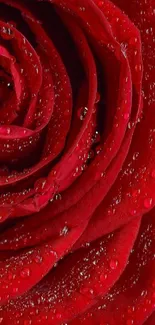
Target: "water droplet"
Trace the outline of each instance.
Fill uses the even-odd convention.
[[[111,269],[114,270],[118,267],[118,261],[114,259],[112,259],[109,264]]]
[[[62,199],[62,195],[59,193],[58,192],[55,196],[56,201],[57,200],[61,200]]]
[[[1,31],[1,34],[4,39],[8,40],[14,37],[14,35],[12,29],[9,27],[7,27],[3,26],[0,31]]]
[[[130,212],[131,215],[134,216],[138,213],[137,212],[135,209],[132,209]]]
[[[94,158],[94,151],[92,150],[90,150],[88,154],[88,159],[90,160]]]
[[[42,178],[43,179],[38,179],[35,183],[34,185],[35,191],[40,193],[41,191],[41,194],[44,189],[46,185],[46,179]]]
[[[30,269],[28,268],[24,268],[21,272],[20,274],[22,278],[26,278],[30,276]]]
[[[8,81],[7,86],[8,88],[12,88],[12,84],[9,82]]]
[[[133,160],[136,160],[138,158],[139,154],[139,152],[135,152],[133,155]]]
[[[138,196],[140,194],[141,190],[139,189],[134,189],[132,193],[132,197],[134,197],[134,198]]]
[[[99,1],[98,4],[99,7],[102,7],[104,3],[103,1]]]
[[[142,66],[140,65],[135,65],[135,71],[141,71],[142,70]]]
[[[146,296],[147,295],[147,291],[143,290],[142,289],[141,296]]]
[[[58,320],[62,318],[62,316],[59,312],[58,314],[57,312],[56,317]]]
[[[130,44],[133,45],[137,43],[138,39],[137,37],[132,37],[129,41]]]
[[[102,147],[100,145],[96,147],[95,150],[95,151],[97,155],[101,153],[102,151]]]
[[[25,320],[24,323],[24,325],[31,325],[32,323],[32,321],[30,320]]]
[[[152,198],[146,198],[144,201],[144,207],[146,208],[150,208],[152,206],[152,202],[153,202]]]
[[[87,168],[88,167],[87,164],[83,164],[81,167],[81,171],[84,172]]]
[[[19,289],[16,287],[15,286],[12,290],[13,293],[18,293]]]
[[[67,235],[67,234],[69,230],[70,229],[66,226],[64,226],[64,227],[60,232],[60,236],[64,236]]]
[[[133,306],[128,306],[128,311],[127,309],[128,314],[133,314],[133,313],[135,309],[135,307]]]
[[[116,209],[114,208],[110,209],[107,211],[107,212],[109,216],[114,215],[116,211]]]
[[[128,123],[128,128],[130,129],[135,125],[131,122]]]
[[[107,274],[103,273],[101,274],[100,275],[100,280],[101,282],[105,282],[105,281],[107,278],[108,277]]]
[[[69,116],[70,114],[70,110],[68,109],[67,108],[64,112],[65,117],[66,116]]]
[[[84,12],[86,9],[85,7],[79,7],[79,10]]]
[[[93,139],[93,143],[95,143],[95,144],[100,142],[101,138],[101,137],[98,131],[96,131],[94,136]]]
[[[100,171],[96,171],[96,172],[94,176],[96,181],[103,177],[104,177],[105,174],[104,173]]]
[[[126,57],[127,55],[127,44],[121,43],[121,50],[124,56]]]
[[[9,135],[11,133],[11,129],[9,127],[6,129],[6,133]]]
[[[85,116],[87,115],[88,109],[87,107],[81,107],[78,111],[78,118],[79,116],[80,120],[84,120]]]
[[[37,264],[41,264],[43,261],[43,260],[42,256],[38,255],[36,255],[34,259],[34,260]]]
[[[149,305],[153,302],[149,299],[146,299],[146,304]]]
[[[94,292],[93,289],[88,288],[84,287],[86,288],[81,288],[80,290],[81,294],[85,295],[86,296],[91,298]]]
[[[124,113],[123,118],[125,119],[123,120],[128,120],[130,115],[129,113]]]
[[[128,319],[126,323],[126,325],[130,325],[134,324],[134,321],[132,319]]]

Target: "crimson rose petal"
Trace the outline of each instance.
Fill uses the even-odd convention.
[[[138,237],[131,253],[128,265],[118,281],[104,298],[100,300],[94,308],[80,319],[71,322],[71,324],[93,324],[94,320],[106,322],[111,322],[111,324],[120,324],[124,325],[132,323],[138,325],[143,323],[154,310],[155,306],[155,292],[154,294],[155,280],[154,273],[155,263],[154,259],[155,253],[155,240],[154,234],[155,230],[154,211],[153,211],[143,218],[143,220]]]
[[[37,246],[33,249],[26,250],[7,258],[7,256],[5,260],[0,261],[0,270],[1,274],[0,285],[0,299],[2,304],[8,300],[8,299],[17,297],[32,287],[44,277],[49,271],[52,267],[61,257],[65,255],[68,250],[72,247],[75,242],[79,237],[85,228],[88,222],[85,222],[81,225],[77,225],[73,227],[67,233],[65,237],[60,231],[52,240],[46,242],[42,245]],[[22,275],[25,274],[25,276]]]
[[[56,269],[56,272],[54,271],[35,289],[15,302],[15,304],[9,303],[11,304],[6,305],[1,313],[4,318],[4,321],[16,322],[16,316],[19,320],[19,312],[22,308],[21,320],[29,318],[32,306],[38,311],[41,324],[44,324],[45,316],[47,320],[47,324],[59,324],[65,321],[68,321],[91,306],[95,304],[98,297],[106,293],[111,286],[118,278],[126,265],[130,251],[136,237],[139,228],[140,220],[141,219],[134,221],[123,229],[104,238],[92,244],[89,248],[85,248],[73,255],[68,256]],[[32,324],[37,322],[38,318],[37,314],[35,313],[32,319]],[[55,296],[52,295],[55,291]],[[42,268],[40,264],[39,269]]]

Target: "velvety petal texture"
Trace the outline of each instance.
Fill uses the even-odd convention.
[[[154,0],[30,0],[0,0],[0,325],[130,325],[155,325],[155,165],[155,72],[155,4]]]

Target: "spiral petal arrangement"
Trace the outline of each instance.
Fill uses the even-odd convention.
[[[155,223],[154,218],[155,194],[155,127],[155,80],[153,68],[155,64],[155,6],[154,1],[92,0],[0,0],[0,175],[0,324],[5,325],[122,325],[150,325],[155,323]]]

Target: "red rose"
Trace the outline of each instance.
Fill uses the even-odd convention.
[[[30,0],[0,0],[0,153],[0,223],[0,325],[59,325],[130,325],[155,325],[155,220],[154,216],[155,194],[155,71],[155,0],[102,0]]]

